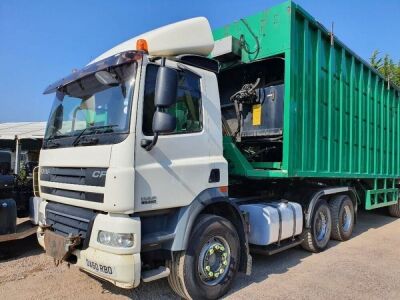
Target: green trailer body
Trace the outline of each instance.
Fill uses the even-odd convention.
[[[366,207],[371,209],[397,202],[398,192],[396,181],[400,176],[400,89],[387,81],[373,68],[342,43],[303,9],[292,1],[288,1],[264,11],[217,29],[213,32],[215,41],[230,36],[246,42],[249,51],[241,51],[240,64],[247,64],[278,55],[284,56],[284,88],[283,156],[281,162],[249,162],[236,146],[231,136],[224,137],[224,154],[230,165],[230,174],[253,179],[280,178],[297,178],[366,179],[371,181],[373,188],[366,192]],[[222,66],[222,70],[230,66],[227,62]],[[381,195],[384,199],[378,200]]]

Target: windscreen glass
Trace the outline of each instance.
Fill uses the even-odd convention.
[[[129,124],[132,93],[135,82],[135,78],[137,66],[136,62],[109,68],[106,70],[99,71],[69,84],[57,92],[50,115],[45,135],[45,140],[51,140],[55,141],[61,139],[69,138],[70,142],[75,146],[76,138],[92,135],[98,137],[105,134],[116,134],[128,132]]]

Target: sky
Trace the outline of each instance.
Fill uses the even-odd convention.
[[[23,0],[0,0],[0,122],[39,121],[47,120],[53,99],[53,95],[42,95],[46,86],[71,73],[73,69],[83,67],[91,60],[115,45],[139,34],[164,25],[192,17],[201,16],[207,17],[213,29],[283,2],[282,0],[212,0],[191,1],[187,0],[151,1],[117,0],[110,1],[102,0],[68,0],[60,1],[43,0],[39,1]],[[334,34],[361,57],[368,60],[374,50],[378,49],[383,53],[389,53],[396,61],[400,60],[400,0],[297,0],[298,3],[328,29],[334,21]]]

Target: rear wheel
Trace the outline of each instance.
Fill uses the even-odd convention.
[[[399,198],[397,203],[392,205],[388,207],[388,209],[390,216],[400,218],[400,200]]]
[[[320,200],[315,206],[311,220],[311,228],[307,229],[303,232],[303,237],[304,241],[301,244],[303,248],[311,252],[320,252],[324,250],[327,246],[330,239],[332,225],[331,214],[328,204],[325,200]]]
[[[329,203],[330,208],[332,216],[332,230],[331,237],[336,240],[343,241],[350,239],[353,231],[354,225],[354,214],[355,216],[353,201],[346,195],[336,195]]]
[[[168,279],[171,288],[180,296],[187,299],[217,299],[224,295],[228,290],[236,275],[240,258],[239,245],[239,237],[232,223],[226,219],[218,216],[210,215],[202,215],[197,222],[197,224],[191,234],[187,250],[177,254],[174,260],[167,263],[171,273]]]

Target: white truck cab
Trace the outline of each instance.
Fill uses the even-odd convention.
[[[228,166],[223,154],[221,117],[217,79],[218,63],[206,57],[213,49],[213,40],[208,21],[204,18],[196,18],[163,27],[123,43],[105,53],[81,70],[49,86],[44,93],[57,93],[49,119],[44,143],[40,155],[40,227],[38,233],[38,241],[57,262],[68,261],[86,271],[124,288],[137,287],[141,280],[150,281],[176,273],[168,264],[177,264],[182,251],[187,250],[192,230],[199,221],[198,216],[210,202],[219,203],[214,209],[227,210],[235,220],[234,243],[243,245],[242,265],[247,266],[248,252],[241,212],[227,198]],[[228,272],[234,274],[241,266],[239,250],[229,250],[227,238],[221,237],[203,251],[226,248],[234,254],[234,267],[227,265],[226,252],[218,250],[221,262],[211,278],[207,266],[203,271],[203,280],[211,282],[211,298],[221,295],[221,290],[214,290],[219,277]],[[182,296],[191,297],[192,291],[181,291]],[[230,222],[227,227],[233,230]]]

